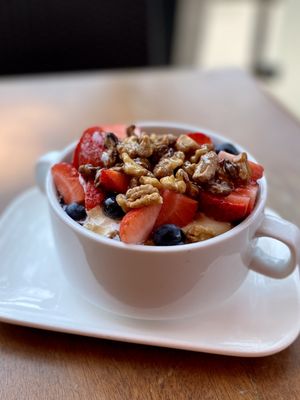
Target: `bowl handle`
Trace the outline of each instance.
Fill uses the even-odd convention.
[[[60,159],[61,153],[62,152],[57,151],[53,151],[46,154],[39,158],[35,166],[35,178],[37,185],[42,192],[45,193],[46,176],[51,166],[52,165],[56,163]]]
[[[300,242],[300,231],[297,226],[281,218],[271,215],[265,215],[261,225],[260,226],[251,242],[248,255],[250,259],[250,263],[248,267],[253,270],[264,275],[274,278],[285,278],[293,272],[299,262]],[[285,258],[278,258],[275,254],[267,253],[259,244],[258,237],[267,237],[279,240],[287,246],[290,252],[289,257]]]

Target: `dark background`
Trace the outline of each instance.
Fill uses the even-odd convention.
[[[0,74],[18,74],[75,70],[100,69],[164,65],[170,64],[171,47],[176,6],[176,0],[35,0],[0,0]]]

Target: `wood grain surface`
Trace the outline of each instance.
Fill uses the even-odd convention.
[[[264,92],[254,80],[242,71],[229,69],[209,72],[178,70],[157,70],[49,76],[36,78],[0,79],[0,210],[3,210],[16,194],[34,183],[34,164],[37,157],[50,150],[59,149],[79,137],[83,129],[90,125],[153,119],[179,121],[198,125],[224,134],[243,145],[265,166],[269,185],[269,204],[283,216],[300,225],[300,156],[300,123]],[[276,355],[256,359],[236,358],[114,342],[21,327],[0,323],[0,399],[10,400],[77,399],[236,399],[252,400],[265,399],[300,399],[300,339],[296,340],[289,348]]]

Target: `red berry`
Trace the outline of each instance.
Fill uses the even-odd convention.
[[[249,215],[252,211],[255,205],[256,200],[258,192],[259,186],[257,183],[252,183],[254,184],[250,184],[244,187],[240,187],[235,189],[233,193],[246,197],[249,197],[249,204],[247,210],[246,215]]]
[[[255,183],[258,179],[262,178],[264,171],[264,169],[262,165],[256,163],[249,160],[248,159],[248,163],[250,167],[251,171],[251,178]]]
[[[163,200],[163,204],[156,222],[154,227],[158,227],[165,224],[173,224],[178,226],[183,227],[189,223],[193,220],[197,211],[198,206],[198,202],[182,194],[169,190],[164,190],[162,194]]]
[[[124,193],[127,191],[129,183],[129,177],[125,174],[121,172],[110,169],[102,169],[100,174],[99,181],[100,185],[107,191],[109,191],[119,193]]]
[[[103,201],[105,197],[104,193],[99,189],[95,187],[95,186],[94,182],[90,181],[89,180],[86,184],[85,193],[85,206],[87,210],[90,210],[95,207],[101,204]]]
[[[201,145],[206,144],[212,144],[212,142],[211,138],[204,134],[199,132],[194,132],[196,133],[188,133],[187,136],[188,136],[196,142]]]
[[[84,203],[85,197],[84,191],[82,186],[79,180],[79,175],[76,169],[69,163],[62,162],[54,165],[51,169],[53,179],[57,190],[62,197],[66,204],[77,203]]]
[[[76,147],[73,158],[73,164],[76,169],[78,169],[80,165],[87,164],[91,164],[94,166],[102,166],[103,164],[101,157],[104,149],[104,137],[103,132],[101,127],[92,127],[85,130],[81,138]]]
[[[120,225],[120,237],[123,242],[129,244],[141,244],[145,242],[149,236],[153,229],[156,220],[161,208],[161,205],[151,205],[142,208],[134,209],[130,210],[123,218]]]
[[[199,205],[200,210],[208,216],[220,221],[232,222],[240,220],[244,218],[247,214],[249,208],[250,198],[251,197],[247,196],[234,191],[227,196],[221,196],[217,195],[207,192],[201,192],[200,196]]]

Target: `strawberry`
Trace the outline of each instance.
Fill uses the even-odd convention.
[[[264,170],[263,166],[257,163],[253,162],[249,160],[248,159],[248,163],[250,167],[251,171],[251,179],[255,182],[263,176]]]
[[[255,182],[259,179],[262,178],[264,170],[263,166],[259,164],[252,161],[248,160],[248,162],[251,172],[251,179],[254,183]],[[224,159],[232,161],[234,161],[237,156],[226,152],[224,151],[220,151],[218,154],[218,159],[219,161],[223,161]]]
[[[201,145],[206,144],[212,144],[212,142],[211,138],[204,134],[199,132],[188,133],[187,136],[188,136],[196,142]]]
[[[250,196],[246,196],[234,191],[227,196],[221,196],[206,192],[202,191],[200,195],[199,206],[200,210],[208,216],[220,221],[232,222],[237,221],[243,219],[247,215],[249,207],[250,200]]]
[[[120,238],[122,242],[129,244],[141,244],[145,242],[149,236],[153,229],[156,220],[161,208],[161,205],[152,205],[144,207],[130,210],[123,218],[120,225]]]
[[[62,196],[65,203],[68,204],[75,202],[78,203],[84,203],[85,197],[84,191],[82,186],[79,180],[79,175],[76,169],[69,163],[62,162],[52,166],[51,170],[53,179],[58,192]]]
[[[115,192],[120,193],[125,193],[127,190],[129,183],[129,177],[125,174],[121,172],[110,169],[102,169],[101,172],[99,179],[100,185],[107,191]]]
[[[154,227],[157,227],[166,224],[174,224],[180,227],[185,226],[193,220],[198,208],[198,202],[182,194],[169,190],[164,190],[162,194],[163,200],[163,204],[156,222]]]
[[[81,164],[91,164],[94,166],[102,166],[103,164],[101,157],[102,153],[104,149],[104,137],[102,127],[92,127],[85,130],[78,143],[74,152],[73,161],[73,165],[77,170]]]
[[[105,197],[104,193],[99,189],[95,187],[95,185],[93,181],[89,181],[86,183],[85,192],[85,206],[87,210],[90,210],[99,205],[102,203]]]
[[[235,193],[242,196],[249,197],[250,199],[246,215],[249,215],[252,211],[255,205],[256,200],[259,186],[257,183],[252,183],[254,184],[250,184],[244,187],[240,187],[235,189],[234,192]]]

